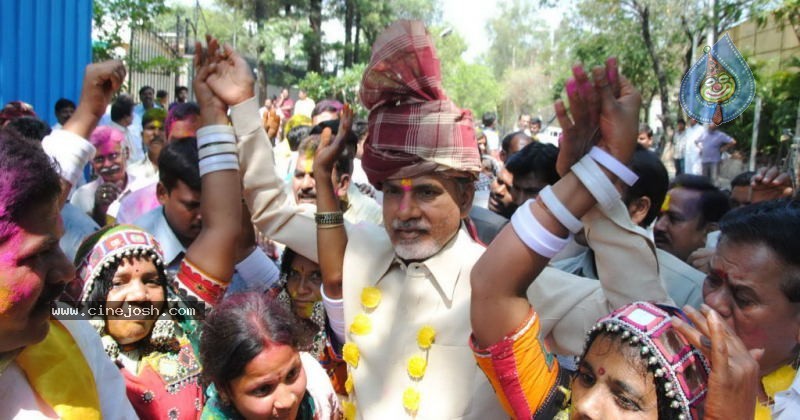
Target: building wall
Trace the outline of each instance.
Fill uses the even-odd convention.
[[[91,34],[92,0],[1,0],[0,5],[0,107],[9,101],[18,100],[30,103],[41,118],[51,124],[56,123],[53,106],[61,96],[78,102],[84,69],[91,60]]]
[[[729,33],[736,47],[747,57],[751,57],[766,63],[766,67],[774,70],[785,69],[788,61],[792,57],[800,56],[800,43],[791,26],[786,25],[782,30],[771,16],[765,26],[761,27],[752,19],[731,29]]]

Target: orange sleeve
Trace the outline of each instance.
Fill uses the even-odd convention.
[[[546,348],[543,340],[539,337],[540,331],[539,319],[532,308],[529,315],[518,330],[486,349],[479,349],[472,338],[470,343],[478,364],[490,381],[502,405],[508,414],[514,418],[535,418],[538,412],[550,403],[559,383],[559,365],[553,354]]]

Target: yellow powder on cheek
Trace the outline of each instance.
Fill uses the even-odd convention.
[[[665,198],[662,204],[661,208],[661,212],[664,212],[669,211],[670,205],[671,195],[668,193]]]
[[[4,286],[0,285],[0,314],[4,313],[12,306],[11,299],[11,291]]]

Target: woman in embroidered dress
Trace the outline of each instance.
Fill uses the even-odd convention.
[[[206,377],[211,385],[208,390],[209,400],[203,412],[203,419],[253,419],[274,418],[297,419],[339,419],[341,415],[338,399],[326,373],[310,354],[299,350],[308,346],[312,332],[282,305],[270,297],[253,291],[230,295],[217,305],[204,322],[200,356]]]
[[[579,219],[594,206],[598,191],[590,191],[571,168],[592,145],[595,126],[601,135],[598,145],[611,154],[618,165],[604,164],[613,183],[619,176],[634,150],[640,99],[638,92],[618,73],[615,60],[609,60],[605,68],[597,67],[592,71],[593,84],[580,66],[574,69],[575,78],[566,82],[572,119],[561,102],[554,107],[564,133],[557,165],[563,178],[551,188],[556,199],[543,198],[521,207],[512,220],[512,226],[503,230],[475,265],[471,274],[472,291],[471,312],[473,335],[471,342],[479,365],[489,378],[506,412],[517,418],[550,418],[557,415],[574,418],[694,419],[703,418],[752,418],[757,386],[759,350],[751,354],[716,312],[704,306],[703,314],[687,308],[694,327],[676,310],[641,302],[626,305],[601,320],[590,330],[575,378],[567,378],[540,338],[539,320],[527,297],[528,288],[572,231],[578,231]]]
[[[203,220],[202,231],[188,249],[175,279],[168,279],[159,245],[151,235],[136,227],[124,225],[104,229],[89,237],[76,255],[82,307],[90,314],[110,357],[115,360],[125,376],[128,396],[140,418],[199,418],[204,402],[203,388],[198,380],[201,369],[197,356],[199,334],[197,317],[221,298],[233,273],[241,218],[241,191],[233,130],[227,126],[226,110],[206,86],[207,67],[201,65],[205,59],[201,48],[195,60],[198,71],[195,77],[194,89],[200,103],[203,128],[198,133],[199,168],[204,193],[201,198],[200,210]],[[117,316],[108,310],[122,311],[123,315]]]
[[[281,260],[281,283],[269,291],[269,295],[274,297],[308,326],[308,340],[311,344],[308,352],[317,359],[328,374],[335,389],[338,394],[345,395],[346,364],[334,349],[342,347],[331,341],[332,337],[328,332],[326,313],[321,298],[321,291],[322,279],[319,264],[314,262],[286,247]]]

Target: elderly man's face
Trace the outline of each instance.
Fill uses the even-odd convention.
[[[94,172],[100,176],[103,182],[123,185],[126,179],[126,162],[127,156],[124,149],[120,143],[108,141],[104,144],[97,146],[97,151],[95,156],[92,161],[92,165]]]
[[[469,185],[459,186],[454,179],[436,175],[427,175],[406,179],[393,179],[385,181],[383,187],[384,198],[383,205],[383,214],[385,226],[396,253],[401,258],[408,261],[424,260],[438,253],[457,232],[460,226],[461,219],[467,216],[474,192]]]
[[[295,168],[294,175],[292,179],[292,189],[294,193],[297,204],[311,204],[316,205],[316,195],[315,180],[313,176],[313,155],[298,155]]]
[[[518,123],[519,129],[522,130],[529,128],[531,120],[531,119],[530,115],[523,115],[519,117]]]
[[[711,270],[705,281],[703,289],[704,302],[717,311],[749,349],[763,348],[765,352],[759,362],[762,375],[769,373],[795,360],[797,347],[800,340],[800,303],[791,303],[779,286],[789,276],[798,276],[771,249],[762,244],[739,243],[728,240],[723,236],[711,261]]]
[[[26,214],[16,227],[10,239],[0,246],[0,353],[6,352],[39,342],[44,339],[48,331],[48,321],[50,314],[50,302],[57,299],[62,292],[66,283],[74,277],[74,268],[61,250],[58,242],[64,231],[56,199],[39,205]]]
[[[701,215],[700,202],[701,192],[678,187],[669,191],[664,204],[664,208],[654,227],[655,242],[658,247],[672,254],[685,262],[689,255],[695,250],[704,246],[708,231],[705,226],[701,224]]]

